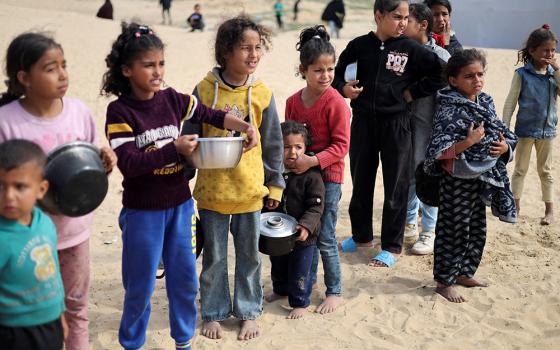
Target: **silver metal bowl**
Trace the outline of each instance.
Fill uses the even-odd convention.
[[[232,168],[236,167],[240,160],[243,152],[243,137],[210,137],[206,138],[197,138],[198,144],[191,156],[187,157],[187,159],[195,168],[202,169],[215,169]]]

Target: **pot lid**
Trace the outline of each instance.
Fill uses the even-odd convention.
[[[297,222],[294,218],[286,214],[277,212],[268,212],[266,213],[262,213],[260,217],[260,234],[264,236],[270,237],[277,238],[287,237],[292,235],[296,232],[296,228]]]

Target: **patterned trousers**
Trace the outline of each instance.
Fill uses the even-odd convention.
[[[445,174],[440,183],[440,199],[434,249],[434,279],[438,282],[448,286],[453,285],[459,276],[473,277],[480,263],[486,239],[486,208],[479,196],[481,182],[477,179],[460,179]]]

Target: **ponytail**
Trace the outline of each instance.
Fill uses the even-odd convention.
[[[558,42],[556,35],[550,30],[550,25],[544,24],[542,27],[535,30],[530,34],[526,42],[524,47],[518,51],[518,60],[516,64],[522,62],[524,65],[531,61],[532,58],[529,52],[530,49],[534,49],[538,47],[544,43],[548,41],[553,41]]]
[[[330,37],[326,29],[323,25],[317,25],[312,27],[306,28],[300,32],[299,41],[296,45],[296,50],[300,52],[300,61],[301,67],[300,71],[304,71],[322,55],[328,55],[333,57],[333,60],[336,60],[336,54],[334,48],[330,42]]]

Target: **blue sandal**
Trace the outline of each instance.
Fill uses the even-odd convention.
[[[352,238],[352,236],[341,241],[340,245],[342,253],[343,252],[349,253],[353,252],[356,252],[357,250],[357,246],[355,242]]]
[[[372,261],[376,261],[379,262],[383,264],[387,267],[391,267],[395,265],[396,261],[395,257],[389,252],[385,250],[381,250],[376,256],[372,258]]]

